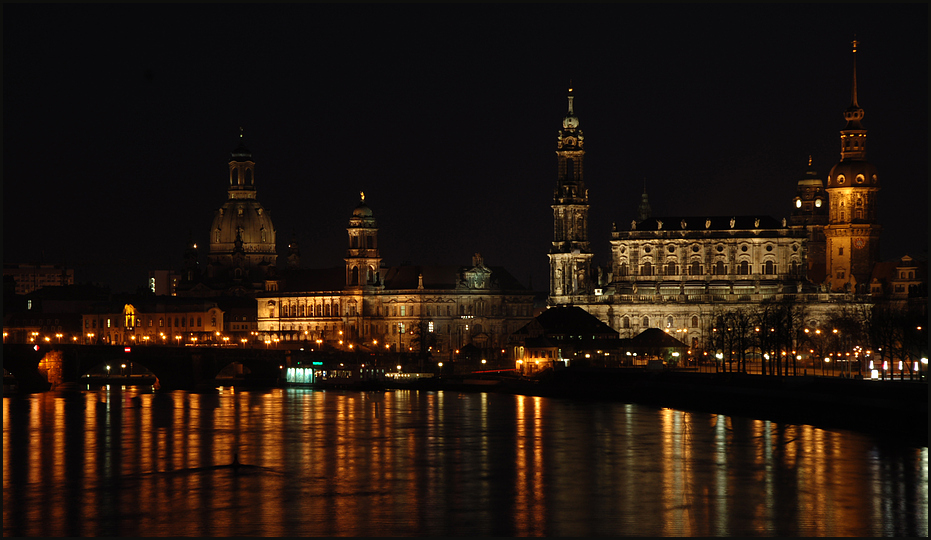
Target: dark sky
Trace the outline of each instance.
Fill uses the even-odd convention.
[[[330,5],[280,4],[46,5],[4,4],[3,80],[4,104],[4,262],[63,263],[76,269],[76,280],[110,284],[117,292],[143,286],[149,269],[178,268],[189,234],[204,247],[214,211],[226,200],[227,164],[242,126],[256,165],[257,197],[274,219],[281,255],[296,234],[305,267],[343,265],[348,219],[362,189],[378,220],[381,253],[386,264],[470,264],[473,252],[483,253],[486,264],[504,266],[526,285],[545,290],[551,236],[556,134],[567,108],[566,91],[571,78],[586,145],[586,180],[590,194],[590,231],[597,264],[608,263],[611,223],[630,226],[645,181],[654,215],[789,215],[797,181],[803,177],[809,154],[822,178],[839,158],[839,133],[850,98],[852,59],[849,42],[858,38],[859,101],[868,133],[868,159],[879,168],[883,259],[928,251],[928,8],[926,4],[634,5]]]

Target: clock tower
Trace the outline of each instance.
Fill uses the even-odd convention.
[[[550,266],[550,301],[555,304],[572,304],[572,297],[591,294],[591,266],[592,254],[588,238],[588,192],[584,182],[584,140],[578,117],[574,114],[573,91],[570,87],[568,98],[568,113],[564,118],[557,139],[557,180],[552,207],[554,219],[554,236],[549,254]]]
[[[826,241],[826,280],[833,291],[859,291],[868,286],[872,268],[879,258],[879,244],[881,227],[877,222],[878,193],[880,188],[877,168],[866,160],[866,129],[860,124],[865,112],[858,104],[856,63],[857,41],[852,42],[854,57],[852,91],[852,102],[843,115],[848,124],[840,131],[841,147],[841,160],[830,170],[826,187],[829,203],[829,218],[824,230]]]

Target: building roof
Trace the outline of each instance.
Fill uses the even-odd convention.
[[[630,340],[629,344],[630,348],[650,349],[673,348],[682,349],[687,349],[688,345],[675,338],[659,328],[648,328]]]
[[[514,334],[521,335],[538,335],[542,330],[542,336],[555,339],[577,337],[586,337],[590,339],[607,337],[615,340],[619,336],[618,332],[583,309],[576,306],[559,306],[549,308]]]
[[[655,216],[636,223],[636,231],[676,231],[733,230],[778,229],[786,228],[781,221],[769,216],[752,215],[746,216],[728,216]],[[730,225],[733,219],[734,225]]]
[[[467,287],[462,275],[475,267],[450,265],[402,265],[380,269],[384,291],[399,290],[413,290],[419,288],[419,277],[423,275],[423,288],[430,290],[453,290]],[[342,291],[346,286],[346,267],[334,267],[321,269],[295,269],[279,270],[279,292]],[[530,292],[502,266],[484,267],[491,272],[488,289],[477,289],[477,291],[492,290]]]

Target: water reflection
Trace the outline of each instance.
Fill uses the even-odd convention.
[[[927,536],[928,452],[854,433],[642,406],[492,394],[398,391],[381,393],[293,389],[249,392],[225,387],[217,393],[156,393],[110,386],[91,391],[36,394],[3,398],[4,536],[339,536],[434,535],[567,536]],[[235,455],[243,467],[231,467]]]

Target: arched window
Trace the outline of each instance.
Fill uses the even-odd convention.
[[[749,275],[750,273],[750,266],[749,261],[743,260],[745,261],[741,261],[738,267],[738,275]]]
[[[621,323],[621,327],[624,328],[629,328],[630,326],[630,320],[628,316],[624,316],[622,319]]]
[[[351,275],[350,282],[351,285],[358,285],[359,283],[359,271],[358,267],[353,267],[351,271]]]
[[[666,268],[666,275],[668,276],[672,276],[677,275],[677,265],[672,261],[671,261],[667,263]]]
[[[653,275],[652,271],[652,267],[651,263],[648,261],[643,263],[641,271],[641,275],[644,276],[651,276]]]
[[[690,266],[689,273],[691,275],[696,276],[701,275],[701,265],[699,261],[693,261]]]
[[[776,272],[776,267],[773,261],[770,260],[765,262],[764,267],[764,274],[769,275],[774,275]]]
[[[248,185],[253,183],[253,173],[251,168],[247,168],[245,177],[246,175],[245,183]]]
[[[358,248],[359,246],[359,240],[358,236],[354,235],[350,235],[350,247],[353,248]]]
[[[619,266],[619,271],[618,269],[619,276],[627,276],[628,274],[628,265],[626,262],[622,262]]]
[[[698,328],[699,326],[699,318],[696,316],[692,316],[691,321],[691,327],[694,328]]]
[[[368,283],[373,283],[374,281],[374,267],[370,265],[370,266],[367,267],[367,276],[366,278]]]
[[[714,275],[727,275],[727,268],[722,260],[718,260],[715,264],[714,269]]]
[[[328,317],[330,317],[331,313],[330,312],[330,305],[328,304],[324,304],[324,311],[323,316]]]
[[[201,317],[198,317],[197,320],[197,327],[201,327],[202,325],[202,321]]]
[[[642,326],[645,327],[649,327],[649,318],[648,316],[644,316],[642,320]]]
[[[673,316],[668,316],[666,320],[666,327],[668,328],[672,328],[674,324],[674,320]]]

